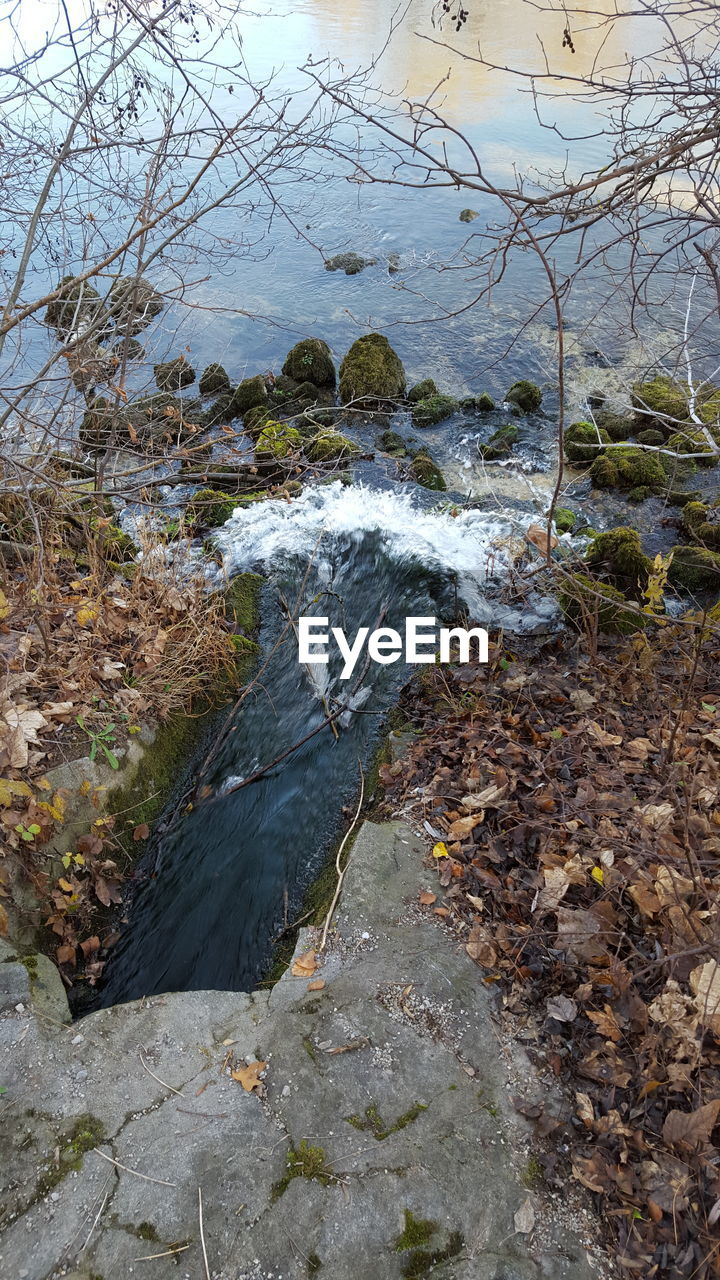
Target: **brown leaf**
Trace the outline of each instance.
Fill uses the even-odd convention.
[[[691,1112],[673,1110],[668,1113],[663,1126],[663,1138],[667,1145],[683,1145],[693,1149],[707,1145],[720,1112],[720,1097]]]
[[[536,524],[531,524],[527,530],[525,536],[528,541],[544,554],[558,546],[558,539],[551,533],[548,539],[548,532],[547,528]]]
[[[261,1094],[264,1092],[264,1086],[260,1078],[261,1073],[266,1070],[268,1063],[263,1061],[253,1061],[245,1066],[231,1071],[231,1078],[240,1083],[246,1092],[257,1092]]]
[[[603,1011],[588,1011],[587,1016],[596,1026],[599,1034],[616,1043],[621,1039],[621,1031],[610,1006],[606,1004]]]
[[[326,984],[324,979],[316,979],[316,980],[309,982],[307,988],[308,991],[318,991],[323,990]]]
[[[6,910],[0,903],[0,936],[7,936],[9,927],[8,915]]]
[[[150,834],[150,829],[148,823],[141,823],[133,830],[133,840],[138,841],[147,840]]]
[[[74,945],[64,944],[57,948],[56,952],[56,956],[58,964],[69,964],[75,967],[76,959],[76,950]]]
[[[720,964],[715,960],[709,960],[702,965],[696,968],[691,972],[689,980],[691,989],[694,995],[694,1004],[702,1024],[710,1028],[715,1034],[720,1035]]]
[[[484,820],[484,811],[480,812],[472,816],[463,817],[458,819],[449,827],[448,834],[451,840],[461,840],[467,838],[472,832],[476,826]]]
[[[95,935],[79,943],[84,956],[85,958],[100,948],[100,940],[98,936]]]
[[[310,977],[315,973],[317,966],[316,954],[314,950],[309,950],[293,962],[291,969],[291,975],[305,978]]]
[[[419,895],[419,903],[424,906],[432,906],[437,900],[437,895],[428,891],[422,891]]]
[[[495,967],[497,956],[490,931],[477,921],[472,927],[466,947],[467,954],[476,962],[484,967],[490,968]]]

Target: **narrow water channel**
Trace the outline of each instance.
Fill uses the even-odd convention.
[[[129,909],[129,923],[108,961],[102,1003],[111,1004],[165,991],[193,989],[251,989],[267,967],[278,932],[296,915],[305,889],[318,873],[343,823],[342,807],[352,802],[358,790],[358,764],[367,765],[384,719],[409,671],[402,660],[385,667],[360,659],[351,679],[340,681],[341,658],[331,648],[328,666],[303,667],[298,663],[297,642],[285,611],[328,618],[352,639],[360,626],[391,626],[403,633],[408,615],[454,618],[461,601],[477,622],[526,629],[548,615],[548,601],[527,601],[522,614],[503,607],[496,596],[508,571],[515,527],[509,517],[428,507],[427,496],[336,484],[310,489],[292,504],[277,499],[238,512],[217,535],[228,574],[255,569],[266,575],[261,634],[263,673],[198,784],[207,797],[160,838],[154,851],[156,876],[141,884]],[[326,727],[258,780],[234,792],[230,788],[304,738],[340,705],[348,708],[332,728]]]

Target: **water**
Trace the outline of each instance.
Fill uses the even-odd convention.
[[[531,595],[515,610],[497,599],[513,563],[513,543],[526,520],[471,511],[453,517],[448,511],[430,510],[404,493],[337,484],[305,491],[293,504],[274,500],[235,514],[218,535],[229,573],[258,569],[268,575],[261,635],[263,667],[257,684],[198,784],[206,799],[157,840],[151,856],[157,876],[142,883],[131,905],[129,926],[110,955],[102,1001],[109,1004],[168,990],[252,988],[267,965],[276,933],[297,914],[304,890],[320,869],[358,787],[358,766],[367,764],[385,715],[409,671],[402,660],[385,667],[360,660],[350,680],[340,680],[341,658],[331,649],[327,667],[298,665],[296,638],[285,613],[327,617],[352,640],[359,626],[391,626],[404,633],[406,616],[452,617],[460,601],[477,621],[521,630],[551,625],[552,606]],[[360,708],[337,719],[337,737],[328,726],[256,782],[233,792],[227,790],[304,738],[337,708]]]

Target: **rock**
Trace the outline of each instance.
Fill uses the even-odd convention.
[[[712,550],[720,551],[720,508],[716,507],[709,508],[705,503],[698,501],[691,501],[684,506],[681,517],[684,530],[695,541]]]
[[[437,386],[432,378],[427,378],[417,383],[407,392],[407,400],[413,404],[439,394]]]
[[[665,488],[667,484],[666,473],[657,455],[629,446],[617,446],[595,459],[590,472],[593,483],[600,488],[617,488],[623,490],[631,490],[639,487],[645,487],[650,491],[659,491]]]
[[[18,1003],[28,1003],[30,999],[30,979],[28,971],[22,962],[11,962],[0,963],[0,1014],[14,1010]]]
[[[569,461],[576,462],[591,461],[604,451],[604,446],[610,442],[610,438],[606,430],[589,421],[580,421],[572,424],[565,431],[563,439],[564,451]]]
[[[377,333],[371,333],[356,340],[343,360],[340,371],[340,396],[343,403],[354,401],[368,401],[373,403],[402,400],[405,390],[405,372],[401,361],[385,337]]]
[[[397,274],[401,269],[401,265],[400,254],[393,252],[388,257],[387,265],[389,274]]]
[[[307,457],[315,463],[334,461],[340,458],[349,458],[360,453],[360,448],[347,437],[336,431],[323,431],[316,436],[306,448]]]
[[[571,532],[577,522],[577,518],[575,514],[572,510],[560,507],[556,507],[554,511],[554,521],[556,530],[558,534],[562,534]]]
[[[459,215],[459,220],[463,223],[469,223],[473,221],[479,216],[479,212],[467,207],[461,211]]]
[[[146,278],[142,277],[125,276],[117,278],[110,289],[109,298],[109,308],[117,328],[130,335],[135,335],[143,331],[156,316],[161,313],[164,307],[164,299]]]
[[[665,435],[660,431],[650,428],[637,433],[636,438],[638,444],[655,447],[663,446],[665,439]]]
[[[60,296],[49,303],[45,312],[45,323],[55,327],[63,333],[82,331],[94,324],[103,316],[104,310],[103,304],[97,289],[87,281],[74,284],[75,276],[66,276],[59,282]]]
[[[428,489],[438,491],[445,491],[447,487],[441,471],[427,450],[420,450],[413,458],[411,464],[411,471],[414,477],[420,485]]]
[[[319,338],[307,338],[297,343],[288,354],[282,367],[282,374],[298,384],[311,383],[314,387],[335,386],[336,374],[328,344]],[[297,393],[298,387],[292,388]],[[280,380],[276,380],[277,388]]]
[[[482,413],[492,412],[495,408],[495,403],[492,397],[487,392],[483,392],[475,398],[475,408],[477,412]]]
[[[540,407],[542,400],[542,393],[537,385],[527,380],[520,380],[511,385],[505,397],[506,401],[517,406],[522,412],[527,413],[535,412]]]
[[[478,446],[478,454],[486,461],[493,461],[503,459],[509,455],[513,446],[517,443],[519,436],[518,428],[513,424],[507,424],[497,429],[487,442]]]
[[[192,384],[196,376],[195,371],[186,360],[182,354],[173,360],[157,364],[153,366],[156,383],[161,391],[176,391]]]
[[[459,404],[457,400],[445,394],[437,393],[428,396],[416,402],[412,410],[412,423],[415,428],[425,428],[433,426],[451,416],[459,410]]]
[[[213,394],[230,389],[230,380],[226,371],[222,365],[218,363],[212,363],[204,369],[199,382],[199,390],[202,395],[206,395]]]
[[[593,568],[602,572],[612,585],[623,591],[630,591],[632,598],[638,599],[646,587],[652,568],[652,562],[642,551],[640,536],[636,530],[621,526],[607,532],[598,534],[587,549],[585,558]]]
[[[297,429],[285,423],[271,422],[264,426],[257,437],[256,446],[256,456],[266,455],[278,460],[286,458],[294,453],[298,453],[302,445],[302,436]]]
[[[595,422],[597,426],[605,431],[612,442],[619,442],[629,439],[635,428],[633,417],[600,408],[595,414]]]
[[[689,426],[670,435],[667,439],[667,448],[681,455],[691,454],[695,463],[700,466],[709,467],[715,467],[720,461],[720,448],[713,452],[713,448],[702,429],[696,426]],[[720,443],[720,430],[708,428],[716,446]]]
[[[656,426],[667,434],[674,430],[676,422],[684,422],[688,419],[689,411],[687,389],[666,375],[660,375],[653,379],[633,385],[631,401],[636,411],[635,425],[641,429],[647,427]]]
[[[720,589],[720,553],[698,546],[677,545],[672,548],[673,558],[668,573],[668,581],[673,585],[691,590]]]
[[[120,338],[113,344],[112,351],[119,359],[136,360],[143,360],[146,354],[144,346],[134,338],[130,337],[128,338]]]
[[[405,457],[407,453],[407,446],[405,440],[398,433],[391,430],[388,430],[383,432],[379,438],[379,442],[382,450],[394,456],[401,457]]]
[[[346,275],[354,275],[359,273],[369,266],[376,265],[376,259],[365,258],[351,251],[352,252],[342,253],[325,260],[325,270],[330,271],[343,270]]]
[[[231,403],[232,417],[243,416],[249,409],[266,404],[268,396],[266,385],[261,375],[256,376],[242,380],[232,393]]]
[[[185,520],[191,529],[215,528],[224,524],[230,517],[238,504],[238,499],[225,492],[208,488],[197,491],[188,502],[185,511]]]
[[[577,625],[579,630],[597,624],[600,631],[615,634],[627,635],[643,629],[648,625],[648,618],[636,611],[629,610],[622,592],[610,584],[599,582],[583,573],[574,573],[569,577],[558,597],[559,604],[566,618]]]

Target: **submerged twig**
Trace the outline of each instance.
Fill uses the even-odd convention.
[[[339,898],[342,885],[347,867],[343,868],[341,864],[342,855],[347,842],[355,827],[359,818],[364,798],[364,780],[362,767],[358,761],[360,776],[360,793],[357,808],[353,820],[338,849],[336,860],[336,867],[338,878],[334,895],[324,923],[320,944],[317,949],[320,953],[325,949],[330,923]]]

